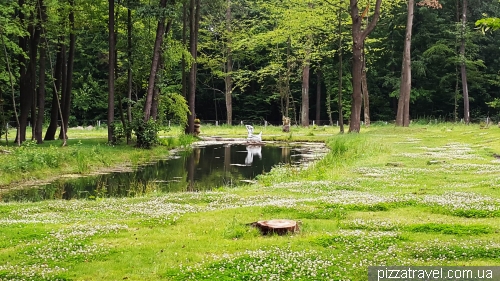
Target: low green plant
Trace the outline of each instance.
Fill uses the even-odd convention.
[[[135,133],[137,141],[136,142],[136,146],[142,148],[149,149],[158,143],[158,136],[159,128],[157,123],[152,119],[150,119],[146,122],[140,118],[136,118],[132,123],[132,127]]]
[[[114,145],[122,143],[126,136],[126,131],[122,123],[117,121],[111,124],[113,135],[112,140],[112,144],[114,144]]]
[[[249,225],[238,222],[234,216],[232,220],[227,226],[224,232],[224,238],[229,239],[233,239],[250,238],[255,237],[260,235],[260,233],[258,229],[254,228]]]

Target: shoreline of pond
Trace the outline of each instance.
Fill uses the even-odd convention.
[[[255,145],[261,146],[272,145],[276,146],[281,145],[288,146],[301,150],[300,155],[307,159],[303,163],[305,168],[306,164],[322,158],[328,152],[328,148],[324,142],[303,142],[271,141],[263,141],[258,143],[250,142],[243,138],[202,137],[198,140],[184,147],[181,146],[168,150],[168,154],[151,158],[146,161],[134,165],[130,162],[113,165],[109,167],[100,167],[93,171],[86,173],[79,174],[75,173],[67,173],[38,180],[28,180],[4,186],[0,186],[0,194],[16,190],[20,190],[39,187],[52,184],[62,179],[72,179],[90,177],[114,173],[131,172],[135,171],[141,167],[153,164],[162,161],[178,157],[178,154],[191,148],[208,146],[213,145],[227,144],[232,145],[246,145],[250,146]]]

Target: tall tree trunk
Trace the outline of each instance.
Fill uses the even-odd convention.
[[[2,39],[2,43],[7,69],[9,76],[9,80],[11,88],[12,105],[16,120],[16,124],[18,128],[20,127],[20,123],[18,114],[17,110],[17,106],[15,100],[15,94],[13,78],[13,74],[11,69],[9,60],[9,56],[7,52],[6,46],[4,38],[2,31],[2,29],[0,29],[0,38]],[[21,142],[20,144],[19,130],[17,130],[16,138],[17,142],[17,145],[20,146]],[[5,132],[6,142],[8,146],[8,128],[6,128],[6,134]]]
[[[462,0],[462,11],[461,34],[461,44],[460,48],[461,68],[461,72],[462,86],[464,105],[464,121],[467,126],[470,122],[469,96],[468,93],[467,74],[466,65],[465,48],[466,40],[465,35],[466,37],[467,8],[467,4],[468,6],[467,0]]]
[[[309,126],[309,85],[310,67],[310,63],[308,51],[306,51],[306,58],[303,66],[302,77],[302,98],[301,119],[301,124],[304,128],[305,127]]]
[[[164,62],[162,57],[161,54],[163,52],[160,48],[159,66],[158,64],[157,74],[155,76],[155,85],[154,89],[152,102],[151,107],[151,114],[150,118],[151,118],[156,121],[158,117],[158,109],[160,100],[160,96],[161,92],[159,87],[157,86],[160,84],[161,72],[163,71],[164,67]],[[164,36],[169,33],[170,30],[172,25],[172,20],[169,20],[165,28],[165,34]]]
[[[75,35],[75,27],[74,8],[75,10],[74,0],[70,0],[71,10],[69,16],[70,30],[69,41],[69,45],[68,58],[66,70],[67,72],[65,82],[66,80],[65,86],[62,90],[62,120],[63,126],[60,132],[59,139],[66,140],[67,138],[67,132],[69,125],[69,119],[71,107],[72,82],[74,65],[75,49],[76,40]]]
[[[458,104],[459,86],[459,73],[457,65],[455,71],[456,72],[455,76],[456,76],[454,96],[454,110],[453,114],[454,118],[454,122],[458,122]]]
[[[150,119],[151,115],[151,110],[153,97],[154,93],[155,83],[157,73],[161,54],[161,47],[163,40],[165,32],[165,18],[163,15],[158,22],[154,47],[153,56],[149,78],[144,110],[144,122],[146,122]],[[166,0],[160,0],[160,6],[163,10],[166,6]]]
[[[321,105],[321,80],[322,82],[321,75],[321,70],[318,66],[316,73],[317,80],[316,91],[316,115],[315,117],[317,126],[318,125],[320,125],[320,121]]]
[[[54,79],[52,93],[52,98],[50,116],[50,123],[47,129],[44,139],[46,141],[55,140],[55,136],[57,129],[58,125],[59,109],[59,99],[58,95],[60,91],[61,87],[63,60],[63,51],[64,51],[63,47],[64,43],[59,43],[57,52],[56,57],[56,63],[53,78]]]
[[[114,13],[114,0],[109,0],[108,3],[109,7],[108,16],[109,14],[108,29],[108,42],[109,46],[108,63],[108,112],[107,116],[108,130],[108,142],[111,143],[113,142],[113,127],[112,125],[114,121],[114,106],[115,84],[115,46],[115,33],[114,29],[115,24]]]
[[[460,73],[458,67],[458,65],[455,66],[456,81],[455,85],[454,104],[454,121],[458,123],[458,95],[460,94],[459,87]],[[456,7],[455,5],[456,11],[456,23],[460,22],[460,17],[459,0],[456,0]],[[458,45],[459,38],[457,37],[455,42],[457,47],[456,51],[459,52],[459,43]]]
[[[25,140],[25,132],[27,123],[26,119],[27,117],[23,116],[23,107],[25,107],[26,102],[22,100],[26,100],[26,87],[28,84],[26,80],[27,75],[26,60],[23,54],[18,56],[19,66],[19,80],[20,102],[20,114],[18,122],[16,137],[15,141],[19,144]],[[25,54],[28,52],[27,45],[27,40],[28,40],[26,36],[19,36],[19,45]],[[19,10],[19,21],[23,24],[25,20],[25,16],[22,10]],[[24,0],[19,0],[18,3],[19,7],[23,7],[24,3]],[[27,114],[24,108],[24,115]]]
[[[288,37],[287,44],[287,71],[285,79],[285,116],[290,118],[289,114],[290,108],[290,79],[292,71],[291,54],[290,56],[291,48],[291,39],[292,38]]]
[[[34,140],[36,134],[35,132],[37,120],[36,112],[37,102],[37,80],[36,76],[37,64],[37,57],[39,46],[40,39],[41,35],[41,29],[42,27],[41,20],[35,20],[41,12],[41,2],[38,1],[35,5],[35,10],[33,15],[33,19],[36,23],[34,26],[34,38],[30,42],[30,56],[31,56],[29,65],[30,69],[31,77],[31,83],[30,87],[31,97],[32,97],[30,114],[31,118],[31,130],[32,135],[31,140]]]
[[[343,104],[342,106],[343,100],[342,94],[343,90],[343,59],[342,36],[342,10],[343,9],[339,8],[338,16],[338,20],[339,46],[339,71],[338,94],[338,103],[339,121],[340,133],[342,134],[344,133],[344,129]],[[329,121],[332,122],[332,120]],[[331,120],[331,115],[330,118]]]
[[[128,86],[127,97],[127,119],[128,123],[126,128],[125,126],[127,145],[131,138],[131,130],[127,128],[131,126],[132,120],[132,108],[131,106],[133,81],[132,78],[132,63],[133,65],[132,58],[132,16],[131,9],[129,8],[127,10],[127,55],[128,59],[127,74],[127,82]],[[129,1],[129,5],[130,7],[130,0]]]
[[[28,117],[32,111],[32,107],[36,82],[36,64],[38,45],[40,35],[40,31],[34,24],[33,16],[30,16],[30,22],[28,29],[29,37],[20,37],[19,40],[21,48],[29,55],[29,60],[28,64],[21,54],[20,59],[20,123],[18,127],[18,134],[19,140],[16,140],[21,143],[26,140],[26,131],[28,123]],[[23,22],[25,15],[20,13],[21,22]],[[20,7],[25,4],[23,0],[19,1]],[[38,13],[38,4],[34,12],[34,13]]]
[[[42,43],[39,47],[39,77],[37,99],[36,103],[38,108],[38,112],[37,116],[36,121],[34,136],[38,144],[43,143],[42,134],[42,128],[44,120],[45,106],[45,97],[46,93],[45,86],[46,56],[46,46]],[[43,0],[40,0],[41,18],[41,26],[46,21],[47,17],[46,13],[46,9],[43,3]],[[42,40],[46,41],[45,33],[42,29],[43,36]],[[42,26],[39,28],[43,28]]]
[[[227,46],[227,58],[226,65],[225,88],[225,97],[227,116],[227,124],[232,126],[232,86],[233,88],[232,73],[233,69],[232,68],[233,61],[232,61],[231,38],[231,22],[232,18],[231,9],[231,0],[227,0],[226,16]]]
[[[379,18],[380,10],[381,0],[376,1],[375,11],[372,20],[363,31],[362,28],[362,18],[359,12],[358,4],[358,0],[350,0],[350,13],[352,21],[352,35],[353,39],[352,52],[353,55],[352,60],[352,84],[353,90],[351,108],[351,114],[349,128],[349,132],[360,132],[360,118],[362,102],[362,91],[361,87],[363,62],[362,57],[362,53],[364,46],[364,41],[368,35],[372,32]]]
[[[182,8],[182,13],[183,11],[182,18],[182,40],[183,46],[187,46],[187,31],[188,19],[187,14],[188,10],[186,1],[183,1]],[[182,55],[181,70],[182,75],[181,79],[182,89],[182,97],[187,98],[188,87],[187,82],[186,68],[187,68],[185,55],[183,51]]]
[[[160,94],[160,89],[157,87],[155,87],[153,93],[153,97],[151,109],[151,114],[150,118],[156,121],[157,121],[158,115],[158,109]]]
[[[367,83],[366,61],[366,56],[364,52],[363,53],[363,59],[362,80],[362,89],[363,101],[364,109],[363,107],[364,117],[364,122],[366,127],[370,127],[370,114],[369,95]]]
[[[190,112],[188,115],[188,122],[187,133],[192,134],[194,133],[194,121],[196,114],[195,110],[195,106],[197,67],[197,48],[198,34],[200,15],[200,0],[191,0],[190,3],[190,52],[193,59],[190,70],[189,81],[189,85],[188,104]]]
[[[411,89],[411,51],[412,29],[414,14],[414,0],[408,0],[407,17],[406,34],[405,39],[402,66],[402,73],[401,77],[400,90],[398,102],[398,107],[396,119],[396,126],[400,126],[409,127],[409,105]]]
[[[360,132],[360,119],[362,100],[361,79],[362,81],[362,51],[363,43],[360,35],[353,32],[353,39],[354,41],[352,49],[353,62],[352,63],[352,82],[353,90],[351,104],[351,114],[349,126],[349,132]],[[353,22],[353,31],[356,25]]]

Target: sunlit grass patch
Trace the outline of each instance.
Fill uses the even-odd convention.
[[[397,241],[406,239],[397,231],[371,231],[358,229],[352,230],[345,230],[341,229],[336,233],[331,233],[313,238],[311,242],[324,247],[340,248],[346,251],[357,251],[360,249],[366,249],[367,252],[373,252],[379,249],[385,249],[390,245],[397,243]]]
[[[361,229],[375,231],[389,231],[398,230],[400,226],[399,225],[401,224],[390,221],[378,220],[372,219],[366,220],[359,218],[344,222],[340,226],[344,228],[357,229]]]
[[[420,224],[409,225],[402,228],[406,231],[415,232],[448,234],[453,235],[473,235],[490,234],[495,232],[495,229],[489,226],[479,225],[466,225],[452,224],[430,223]]]
[[[457,216],[476,218],[491,217],[500,217],[500,199],[484,196],[476,193],[466,192],[448,192],[441,195],[427,195],[423,197],[422,202],[425,205],[432,207],[434,212],[442,213],[446,213]]]
[[[109,224],[105,225],[75,225],[46,233],[42,235],[31,236],[23,243],[19,245],[24,257],[18,257],[12,258],[10,262],[0,265],[0,278],[7,278],[7,280],[66,280],[57,275],[67,271],[66,265],[73,263],[84,262],[88,262],[97,257],[101,257],[105,256],[108,250],[107,245],[93,243],[92,238],[118,232],[122,230],[126,230],[129,226],[116,224]]]
[[[323,207],[325,206],[303,206],[298,208],[296,207],[292,208],[288,207],[270,206],[265,207],[262,209],[262,213],[267,216],[272,217],[277,217],[285,219],[342,219],[346,217],[346,211],[341,208]]]
[[[173,278],[177,280],[282,280],[323,280],[336,279],[344,274],[334,268],[336,258],[332,255],[326,255],[312,250],[308,251],[304,250],[293,250],[289,248],[284,249],[276,247],[276,248],[254,250],[232,255],[222,255],[219,260],[193,266],[181,266],[181,273]]]
[[[416,158],[448,160],[467,160],[478,159],[482,160],[484,158],[477,154],[468,144],[460,143],[450,143],[440,147],[434,147],[422,146],[418,147],[419,152],[402,152],[396,155],[408,158]]]
[[[58,267],[59,266],[51,267],[46,264],[32,264],[14,265],[7,262],[6,264],[0,265],[0,280],[10,280],[14,281],[29,280],[44,281],[42,280],[53,281],[63,281],[67,279],[58,275],[67,271],[69,269]]]
[[[471,260],[476,259],[497,259],[500,255],[500,243],[497,241],[487,241],[474,239],[444,241],[440,239],[437,239],[425,242],[410,243],[406,245],[412,258],[422,261],[422,262],[432,260],[437,262],[442,261]]]

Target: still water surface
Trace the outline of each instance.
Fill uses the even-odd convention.
[[[138,167],[135,171],[120,172],[69,179],[61,179],[46,185],[24,189],[14,190],[0,194],[0,199],[5,202],[12,201],[38,201],[50,199],[92,199],[104,197],[131,197],[153,192],[170,192],[210,190],[222,186],[234,186],[253,180],[256,176],[270,171],[273,166],[280,164],[296,164],[303,160],[301,151],[295,147],[270,145],[262,146],[234,144],[219,144],[200,147],[195,147],[187,151],[181,152],[168,159],[159,161],[153,164]]]

